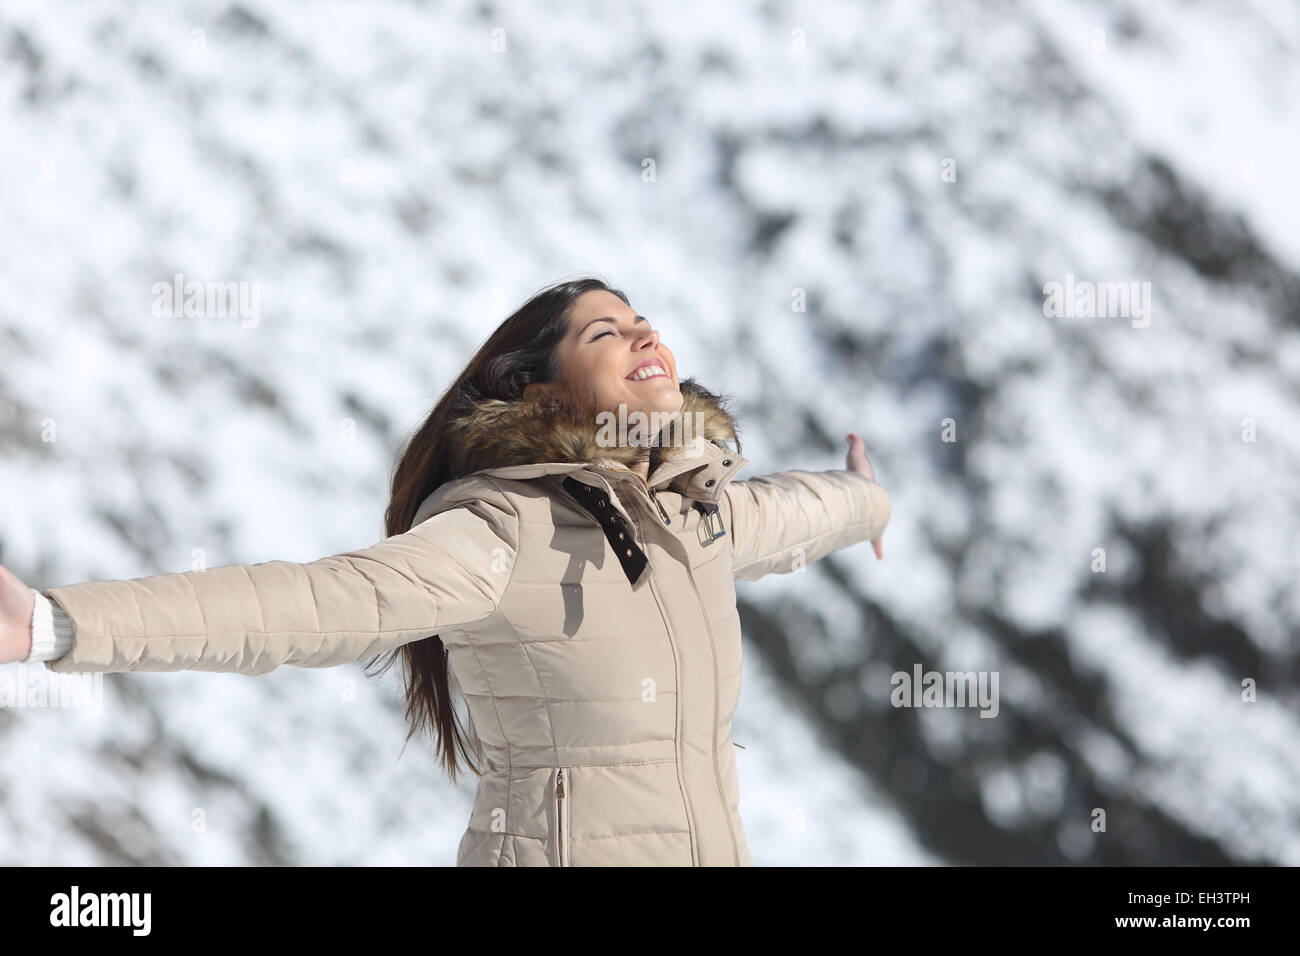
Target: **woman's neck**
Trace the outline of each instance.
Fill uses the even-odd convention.
[[[622,461],[622,466],[640,476],[644,481],[648,482],[652,457],[652,448],[642,448],[637,450],[636,454]]]

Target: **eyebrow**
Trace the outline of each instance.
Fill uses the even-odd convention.
[[[594,319],[585,324],[583,328],[579,331],[579,336],[583,335],[589,327],[597,322],[608,322],[617,325],[617,320],[612,317],[607,316]],[[642,315],[638,315],[633,324],[640,322],[648,322],[646,317]]]

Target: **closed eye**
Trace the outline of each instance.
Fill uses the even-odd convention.
[[[608,329],[601,332],[594,336],[590,341],[593,342],[606,335],[617,334],[614,330]]]
[[[595,319],[590,322],[584,327],[583,332],[585,333],[587,327],[598,322],[606,322],[614,326],[615,320],[611,317],[602,317],[604,318]],[[588,342],[594,342],[606,334],[617,334],[616,329],[606,329],[606,330],[594,336]],[[635,320],[635,323],[645,323],[649,329],[649,320],[644,316],[638,315]]]

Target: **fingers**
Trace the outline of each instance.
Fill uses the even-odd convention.
[[[845,437],[850,446],[846,456],[846,469],[858,472],[875,481],[874,469],[865,453],[864,441],[855,433],[850,433]]]
[[[849,450],[846,460],[846,466],[851,470],[855,470],[874,478],[874,472],[865,456],[863,439],[855,433],[848,433],[845,438],[849,445]],[[875,554],[878,560],[883,560],[883,536],[873,539],[871,543]]]

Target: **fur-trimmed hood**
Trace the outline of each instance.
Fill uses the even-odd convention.
[[[508,470],[514,478],[525,474],[517,470],[526,466],[552,466],[536,473],[556,473],[587,465],[615,470],[624,469],[650,452],[650,487],[665,484],[671,476],[709,464],[721,455],[729,469],[746,462],[739,454],[738,422],[727,408],[727,400],[698,384],[693,378],[679,382],[683,400],[679,416],[659,433],[658,443],[649,448],[632,444],[610,444],[590,414],[565,405],[544,405],[535,401],[487,399],[474,404],[470,412],[451,422],[456,432],[454,474],[463,475],[489,470],[495,473]],[[734,442],[734,450],[722,443]],[[628,421],[629,434],[635,422]]]

